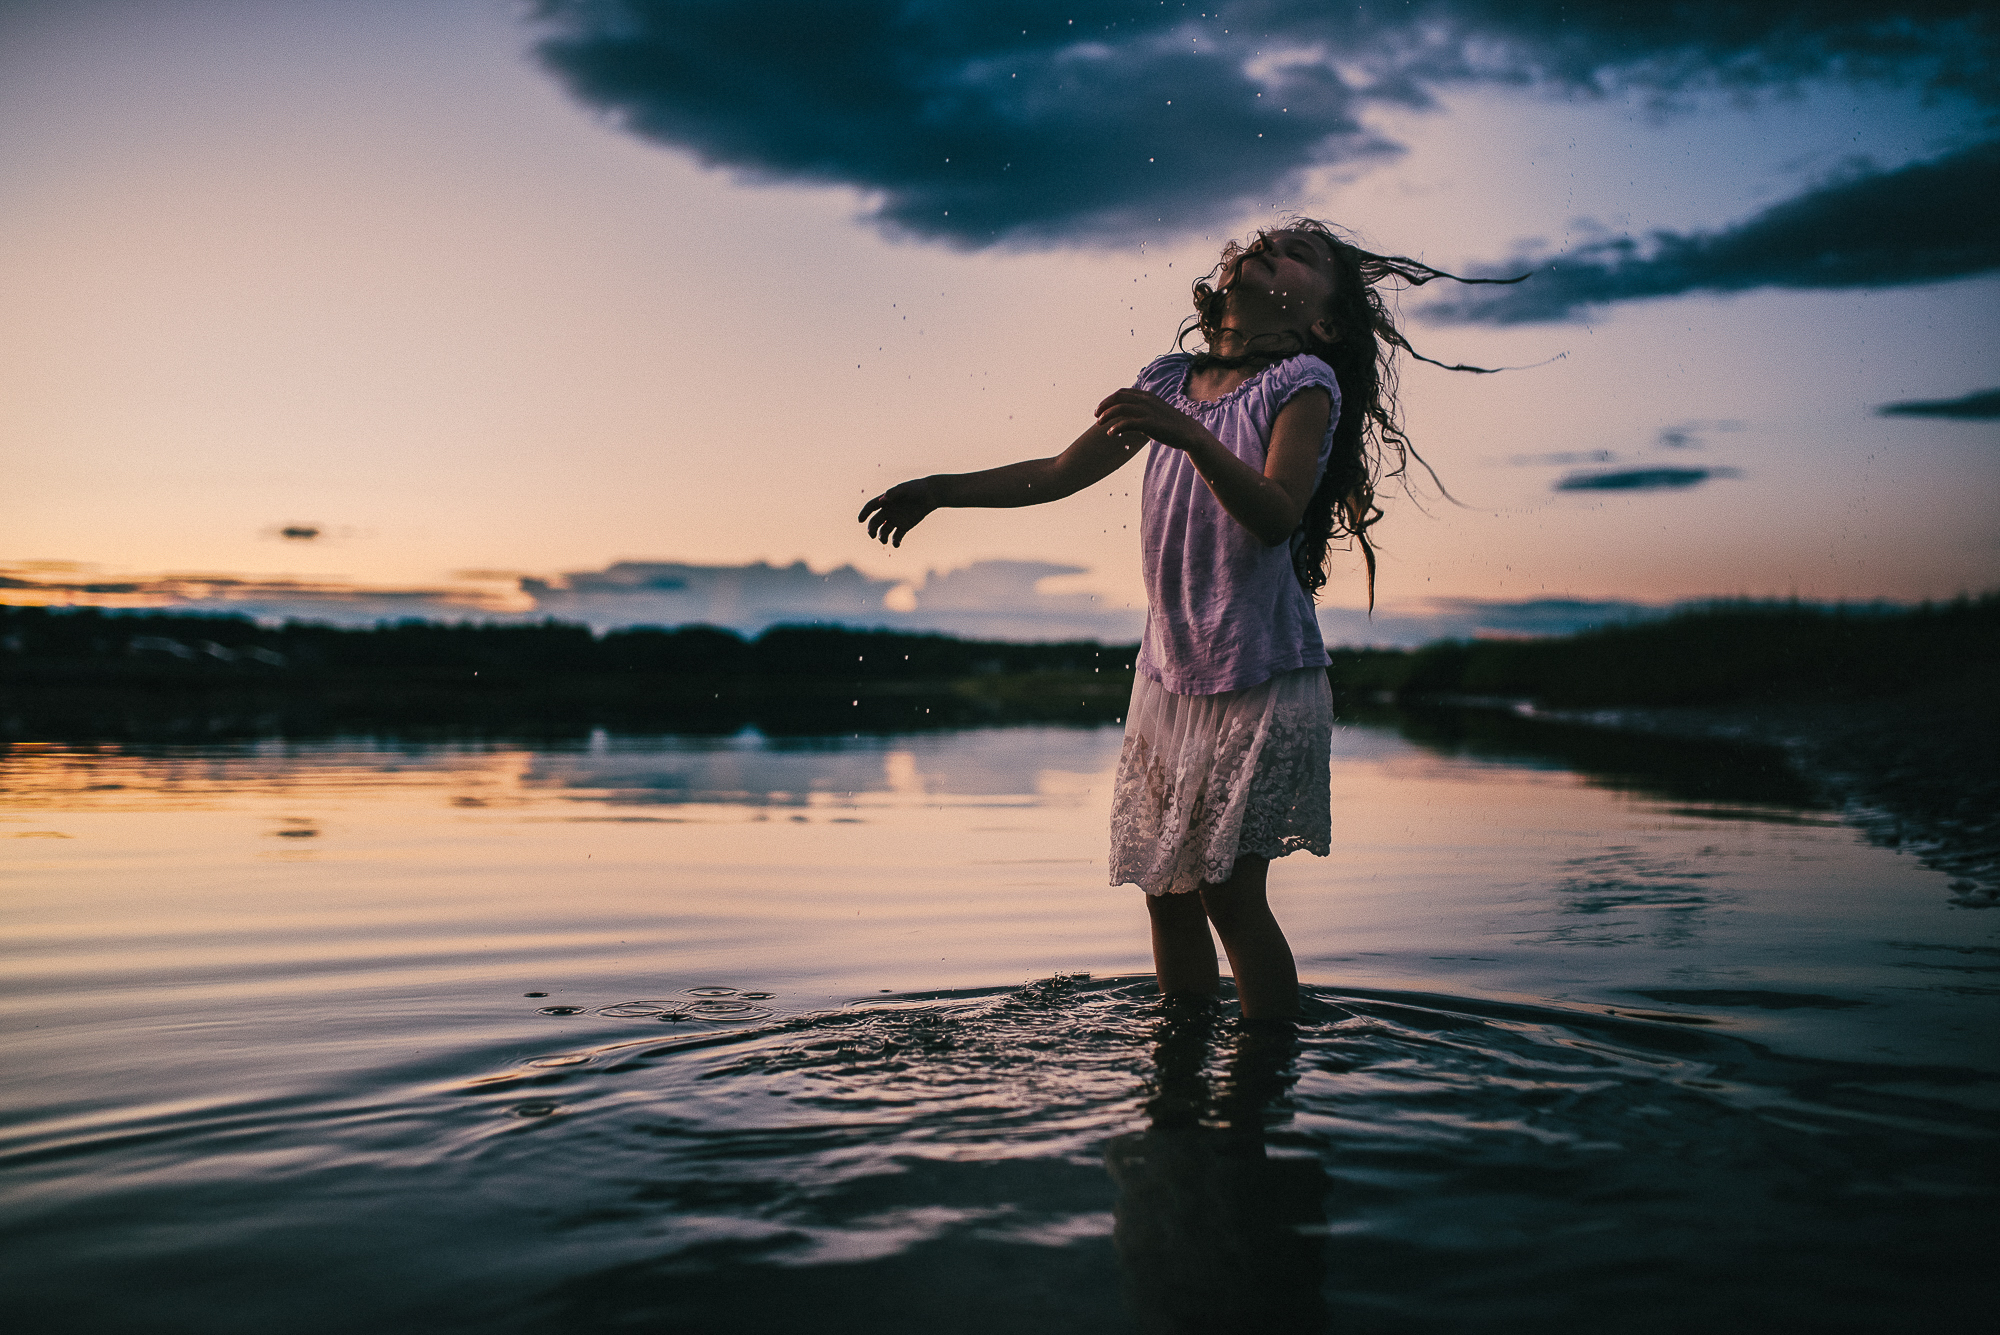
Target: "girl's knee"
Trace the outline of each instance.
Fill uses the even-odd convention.
[[[1167,893],[1146,896],[1149,914],[1155,921],[1172,922],[1183,920],[1199,920],[1204,916],[1205,908],[1202,895],[1197,892]]]
[[[1248,856],[1237,861],[1228,880],[1202,884],[1199,892],[1205,913],[1218,929],[1226,931],[1233,923],[1268,913],[1265,890],[1268,859]]]

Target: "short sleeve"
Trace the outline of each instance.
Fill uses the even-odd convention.
[[[1144,367],[1135,380],[1133,387],[1163,397],[1167,397],[1179,394],[1184,385],[1188,369],[1193,359],[1191,354],[1173,353],[1161,357]]]
[[[1303,354],[1290,359],[1276,368],[1272,390],[1272,408],[1274,412],[1281,409],[1302,391],[1313,388],[1323,388],[1329,393],[1332,403],[1332,419],[1337,420],[1341,403],[1341,394],[1337,379],[1330,366],[1318,357],[1308,354]]]
[[[1322,469],[1330,454],[1335,428],[1340,418],[1342,397],[1336,376],[1329,365],[1315,356],[1304,354],[1290,359],[1274,370],[1269,405],[1270,421],[1274,423],[1277,415],[1299,393],[1316,388],[1324,389],[1330,395],[1330,409],[1327,427],[1320,447],[1320,456]]]

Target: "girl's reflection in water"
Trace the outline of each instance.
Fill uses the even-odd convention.
[[[1129,1307],[1142,1329],[1152,1332],[1316,1332],[1325,1329],[1324,1203],[1329,1179],[1318,1158],[1269,1157],[1265,1131],[1290,1117],[1283,1098],[1295,1079],[1296,1034],[1290,1021],[1240,1023],[1225,1069],[1211,1081],[1207,1068],[1217,1022],[1209,1005],[1171,999],[1158,1032],[1156,1093],[1147,1105],[1151,1127],[1112,1139],[1106,1150],[1107,1166],[1118,1191],[1114,1235]]]

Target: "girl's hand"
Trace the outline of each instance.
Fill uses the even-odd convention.
[[[1131,388],[1116,391],[1101,402],[1096,411],[1097,422],[1115,437],[1136,433],[1176,449],[1187,450],[1211,434],[1202,424],[1152,393]]]
[[[857,519],[868,524],[869,537],[899,548],[903,536],[940,505],[928,477],[903,482],[870,500],[862,508]]]

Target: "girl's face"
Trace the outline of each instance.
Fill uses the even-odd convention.
[[[1260,234],[1237,260],[1226,287],[1234,296],[1262,298],[1298,320],[1302,328],[1319,319],[1328,310],[1333,293],[1333,258],[1324,241],[1310,231],[1280,230]]]

